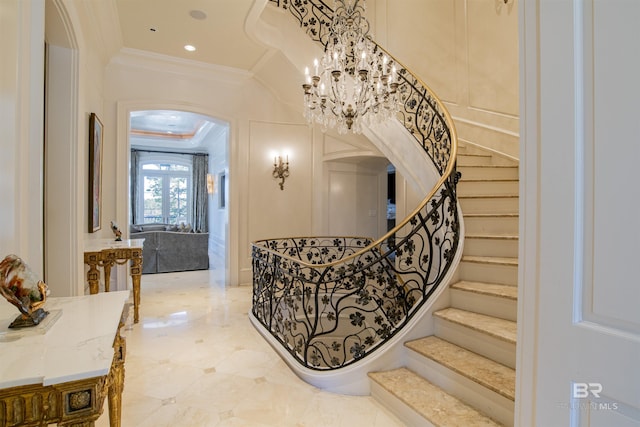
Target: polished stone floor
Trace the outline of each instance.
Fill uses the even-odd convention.
[[[123,427],[279,426],[308,427],[316,426],[395,427],[403,425],[369,396],[360,397],[339,395],[323,391],[307,384],[292,373],[281,359],[251,325],[248,316],[251,305],[251,286],[225,287],[221,268],[205,271],[143,275],[142,280],[140,323],[124,326],[127,343],[126,376],[123,398]],[[105,405],[105,411],[95,425],[99,427],[108,427],[108,412]]]

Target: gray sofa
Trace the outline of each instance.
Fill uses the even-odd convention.
[[[137,239],[144,238],[143,251],[143,274],[198,270],[209,269],[208,244],[209,234],[178,231],[170,231],[176,227],[165,224],[141,224],[130,226],[130,239]]]

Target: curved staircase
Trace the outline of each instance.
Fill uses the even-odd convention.
[[[404,367],[388,371],[369,373],[372,395],[404,422],[412,426],[476,426],[513,425],[515,390],[515,366],[518,240],[518,166],[516,162],[500,158],[476,148],[460,145],[458,164],[462,177],[458,184],[458,194],[465,220],[465,243],[462,260],[458,270],[458,281],[449,286],[450,306],[434,313],[435,326],[433,335],[405,343],[408,361]]]
[[[352,242],[328,244],[327,238],[278,239],[253,243],[254,303],[250,319],[300,377],[325,389],[356,394],[366,390],[408,425],[466,426],[513,425],[515,386],[516,303],[518,235],[518,164],[471,146],[458,146],[455,127],[445,107],[420,79],[403,66],[398,75],[403,81],[399,88],[403,105],[398,121],[363,132],[417,188],[433,188],[418,208],[384,237],[374,242],[362,238]],[[289,11],[312,40],[326,47],[326,27],[331,20],[331,8],[322,0],[291,2],[287,0],[269,0],[272,4]],[[341,387],[349,380],[341,372],[359,369],[369,374],[368,388],[354,380],[355,388]],[[351,323],[344,338],[322,341],[317,338],[343,329],[344,323]],[[273,39],[273,47],[288,47],[284,37]],[[373,301],[382,314],[363,316],[375,311],[366,305]],[[459,209],[464,213],[464,227],[458,220]],[[424,330],[434,334],[417,339]],[[407,155],[410,149],[419,150],[413,155]],[[459,265],[460,248],[465,241]],[[365,359],[378,347],[380,351]],[[347,347],[354,356],[347,356]],[[456,170],[462,173],[460,182]]]

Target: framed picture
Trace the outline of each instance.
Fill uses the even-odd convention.
[[[95,232],[101,228],[102,210],[102,179],[103,125],[95,113],[91,113],[90,117],[89,128],[89,193],[88,197],[89,201],[88,216],[88,229],[89,233]]]

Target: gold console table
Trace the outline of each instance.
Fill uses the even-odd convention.
[[[144,239],[127,239],[120,241],[116,241],[113,239],[96,239],[85,241],[84,261],[89,267],[87,274],[87,279],[89,286],[90,294],[97,294],[99,291],[100,273],[98,267],[104,268],[105,284],[105,292],[110,292],[110,284],[111,268],[115,265],[122,265],[130,261],[131,262],[130,273],[132,279],[134,310],[134,323],[138,323],[139,319],[140,291],[140,283],[142,271],[143,253],[143,245]]]
[[[92,427],[103,412],[104,402],[107,398],[110,427],[121,427],[122,390],[124,385],[125,339],[119,334],[129,310],[123,309],[130,294],[128,290],[89,296],[49,298],[44,308],[51,313],[36,327],[16,330],[7,328],[17,313],[15,308],[8,304],[0,306],[0,347],[2,351],[2,363],[0,367],[0,427],[29,427],[44,426],[55,423],[59,426]]]

